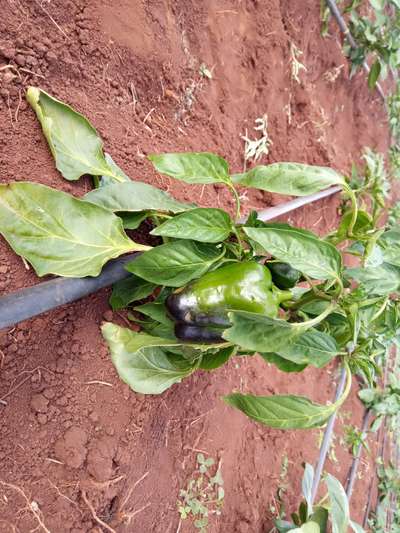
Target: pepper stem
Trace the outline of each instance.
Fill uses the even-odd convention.
[[[235,188],[232,183],[227,183],[228,186],[232,193],[234,197],[236,206],[236,210],[235,221],[237,221],[240,217],[240,199],[238,194]]]

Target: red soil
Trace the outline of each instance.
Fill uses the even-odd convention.
[[[155,174],[144,155],[164,151],[213,151],[227,158],[234,172],[243,166],[243,142],[240,136],[247,128],[251,136],[255,118],[268,114],[271,152],[262,162],[295,161],[327,165],[346,173],[365,145],[384,151],[389,143],[384,110],[377,96],[369,92],[362,74],[351,80],[335,27],[330,38],[321,39],[318,1],[240,0],[197,1],[55,0],[51,2],[3,0],[0,29],[0,180],[4,183],[14,180],[33,180],[79,195],[90,189],[89,179],[69,184],[58,175],[36,119],[23,97],[27,85],[39,85],[86,115],[105,139],[105,148],[131,178],[143,180],[167,190],[177,198],[233,210],[231,195],[221,186],[190,187]],[[0,398],[25,381],[6,398],[7,406],[0,405],[0,532],[50,531],[57,533],[104,532],[89,507],[116,532],[151,533],[176,533],[179,521],[175,502],[195,468],[196,449],[221,460],[226,494],[222,515],[211,520],[210,532],[258,533],[270,530],[277,487],[286,484],[287,510],[297,506],[303,461],[316,462],[320,431],[275,431],[252,422],[219,399],[234,389],[262,394],[294,392],[322,402],[332,400],[337,369],[307,370],[300,375],[284,374],[255,357],[232,361],[213,373],[199,372],[159,397],[146,397],[132,392],[118,380],[98,328],[104,317],[122,322],[108,310],[108,290],[0,333]],[[4,294],[39,281],[4,242],[0,240],[0,292]],[[323,233],[335,227],[339,198],[328,199],[294,213],[290,221]],[[372,466],[364,462],[352,502],[352,517],[361,520]],[[284,198],[257,191],[245,191],[243,211],[279,203]],[[327,470],[344,481],[351,458],[344,446],[336,445],[336,461],[328,461]],[[300,48],[307,71],[300,71],[300,84],[291,77],[290,43]],[[354,392],[342,410],[350,415],[344,422],[359,425],[363,409]],[[203,61],[213,72],[212,80],[200,77],[199,68]],[[286,479],[279,477],[284,456],[290,461]],[[180,531],[193,530],[186,520]],[[147,508],[129,519],[129,515],[149,504]],[[336,433],[339,445],[341,422]]]

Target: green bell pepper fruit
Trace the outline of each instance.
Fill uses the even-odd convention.
[[[175,334],[179,339],[201,342],[212,342],[219,337],[216,328],[225,329],[230,326],[228,312],[234,310],[248,311],[265,315],[272,318],[278,317],[279,303],[292,298],[291,293],[287,291],[281,291],[273,285],[270,271],[267,267],[255,262],[246,262],[242,263],[231,263],[208,273],[193,282],[171,294],[166,301],[166,307],[171,317],[176,323]]]
[[[271,273],[273,283],[280,289],[289,289],[294,287],[300,280],[301,276],[301,272],[296,269],[292,268],[289,264],[282,262],[272,262],[267,264],[268,267]]]

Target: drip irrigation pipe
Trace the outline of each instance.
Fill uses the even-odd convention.
[[[356,49],[358,48],[357,44],[339,10],[336,4],[335,0],[325,0],[333,16],[336,20],[339,27],[349,43],[349,44],[352,49]],[[384,102],[386,101],[384,93],[379,83],[376,83],[376,89],[379,94]],[[368,63],[364,60],[362,65],[367,74],[369,74],[370,70]]]
[[[362,442],[359,442],[357,446],[356,453],[353,459],[348,479],[346,490],[348,500],[349,502],[353,491],[354,485],[356,479],[356,475],[359,465],[361,457],[363,447]],[[372,415],[372,411],[369,409],[367,409],[364,414],[361,432],[360,440],[364,440],[366,438],[367,432]]]
[[[125,264],[137,257],[138,253],[134,253],[115,260],[107,264],[98,277],[74,278],[56,278],[12,293],[5,296],[0,297],[0,329],[11,327],[24,320],[28,319],[65,304],[70,303],[123,279],[131,275],[124,268]],[[260,220],[267,221],[323,198],[333,195],[341,190],[340,186],[335,186],[323,191],[289,201],[281,205],[262,210],[259,214]]]
[[[311,503],[314,503],[316,497],[324,466],[330,445],[337,414],[336,410],[330,417],[326,426],[315,471],[312,487],[311,498]],[[343,366],[340,376],[335,395],[334,402],[336,402],[342,394],[344,390],[347,376],[346,370]]]
[[[378,484],[378,465],[376,462],[375,467],[375,476],[371,478],[371,481],[369,486],[368,493],[367,501],[364,514],[362,526],[364,529],[366,528],[370,512],[372,500],[372,496],[374,485],[375,479]],[[385,450],[386,424],[386,416],[385,416],[380,427],[376,437],[376,440],[378,448],[378,457],[383,458],[384,448]],[[389,356],[388,356],[385,363],[384,373],[382,386],[385,390],[387,383],[389,371]],[[394,344],[393,350],[396,362],[397,360],[397,350]],[[377,508],[379,501],[378,502],[379,492],[377,486],[377,501],[375,506],[375,510]]]

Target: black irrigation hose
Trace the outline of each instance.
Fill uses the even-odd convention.
[[[357,49],[358,47],[351,33],[336,4],[335,0],[325,0],[333,16],[336,20],[339,27],[349,43],[352,49]],[[379,94],[384,102],[386,101],[384,93],[379,83],[376,83],[376,89]],[[365,62],[364,60],[363,65],[364,70],[369,74],[370,68],[366,60]]]
[[[19,322],[30,318],[65,304],[75,301],[98,290],[111,285],[116,282],[129,276],[129,272],[124,269],[124,265],[135,258],[139,253],[133,253],[108,263],[98,277],[74,278],[56,278],[9,294],[0,298],[0,330],[4,328],[12,326]]]
[[[106,266],[98,277],[76,278],[56,278],[9,294],[0,298],[0,330],[12,326],[20,322],[65,304],[70,303],[112,284],[129,276],[128,272],[124,269],[124,265],[139,254],[134,253],[111,262]],[[298,208],[334,194],[340,191],[342,187],[336,186],[317,193],[295,199],[274,207],[268,208],[259,212],[259,218],[264,221],[275,218]]]

